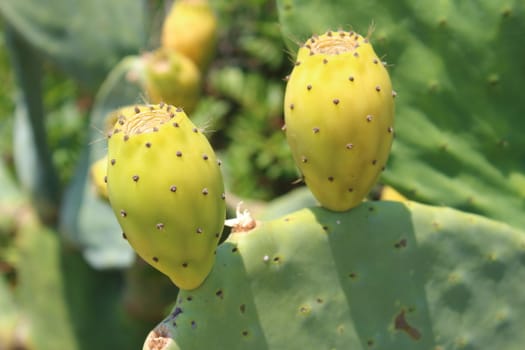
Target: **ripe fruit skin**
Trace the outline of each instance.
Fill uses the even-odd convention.
[[[179,0],[174,3],[163,24],[161,40],[164,48],[170,49],[181,53],[192,60],[199,68],[203,73],[206,69],[214,54],[217,38],[217,19],[208,1],[202,0]]]
[[[338,31],[312,37],[299,49],[295,66],[287,82],[284,109],[287,140],[291,148],[294,160],[304,176],[304,180],[318,201],[326,208],[336,211],[345,211],[358,205],[368,193],[385,167],[393,139],[394,105],[394,95],[388,73],[367,39],[353,32]]]
[[[222,231],[225,218],[224,186],[219,163],[207,139],[193,124],[182,110],[169,105],[160,104],[152,106],[139,106],[123,108],[113,130],[109,133],[107,175],[109,199],[114,212],[123,230],[123,236],[144,260],[168,276],[180,289],[194,289],[202,283],[212,268],[215,258],[215,250]]]
[[[200,98],[202,81],[200,71],[190,59],[177,52],[160,48],[144,56],[145,68],[145,84],[146,92],[151,103],[164,103],[182,107],[187,113],[191,113],[195,108]]]

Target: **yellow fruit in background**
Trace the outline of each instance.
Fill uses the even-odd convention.
[[[179,53],[161,48],[149,53],[144,56],[145,68],[145,86],[148,100],[152,103],[164,103],[182,107],[186,112],[191,113],[197,104],[201,93],[201,75],[199,70],[191,60]]]
[[[397,201],[401,202],[409,200],[401,194],[396,190],[393,188],[389,186],[384,186],[381,192],[380,200],[391,201]]]
[[[194,62],[202,72],[205,71],[214,54],[217,38],[217,19],[210,4],[204,0],[179,0],[174,3],[163,24],[161,41],[164,48],[174,50],[183,54]]]
[[[108,199],[108,193],[106,179],[107,169],[107,165],[108,159],[106,154],[104,157],[98,160],[91,165],[90,170],[90,176],[96,192],[99,196],[105,199]]]

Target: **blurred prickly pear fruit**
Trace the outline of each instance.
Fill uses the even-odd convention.
[[[403,202],[408,201],[408,199],[391,186],[386,185],[382,188],[380,196],[380,200],[390,201],[394,201]]]
[[[90,168],[90,174],[91,180],[94,186],[95,191],[99,196],[103,198],[108,199],[108,195],[106,179],[107,165],[108,158],[106,154],[105,156],[93,163]]]
[[[371,189],[386,164],[393,138],[394,106],[394,93],[388,73],[367,38],[353,32],[338,31],[312,37],[299,49],[294,68],[287,83],[285,95],[285,111],[286,135],[295,161],[304,176],[304,181],[323,207],[336,211],[345,211],[359,204]]]
[[[191,113],[199,101],[201,90],[201,74],[199,70],[191,60],[180,53],[160,48],[154,51],[144,55],[145,71],[145,87],[150,102],[155,103],[164,103],[182,107],[186,112]]]
[[[225,216],[224,186],[219,163],[209,142],[199,129],[191,122],[183,110],[169,105],[160,104],[151,106],[139,106],[123,109],[115,126],[108,136],[108,169],[107,174],[108,192],[111,205],[123,230],[123,236],[145,261],[169,277],[180,289],[193,289],[199,286],[210,272],[215,259],[214,253],[223,228]]]
[[[192,60],[199,68],[204,73],[214,55],[217,38],[217,19],[211,6],[206,0],[178,0],[172,6],[163,24],[161,39],[163,47],[179,52]]]

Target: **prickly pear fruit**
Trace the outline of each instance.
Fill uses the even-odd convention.
[[[380,200],[391,201],[396,201],[401,202],[408,201],[408,199],[391,186],[385,185],[382,189],[380,195]]]
[[[394,106],[394,96],[389,75],[367,38],[353,32],[338,31],[312,37],[299,49],[295,66],[287,83],[285,95],[285,110],[286,136],[296,163],[304,176],[304,181],[322,206],[335,211],[345,211],[359,204],[368,193],[386,164],[393,138]]]
[[[201,74],[199,70],[191,60],[180,53],[160,48],[144,55],[145,71],[145,87],[149,100],[153,103],[165,103],[181,107],[189,114],[193,111],[199,100],[201,92]]]
[[[93,163],[90,168],[90,175],[93,186],[96,193],[101,197],[108,200],[108,194],[106,181],[107,163],[107,154],[105,156]]]
[[[211,6],[206,0],[178,0],[172,6],[163,24],[161,39],[163,47],[182,53],[196,64],[203,73],[214,55],[217,37],[217,19]]]
[[[214,253],[223,228],[225,217],[224,188],[220,165],[209,142],[199,129],[191,122],[183,110],[169,105],[160,104],[151,106],[138,106],[122,109],[119,119],[108,136],[108,166],[107,177],[109,200],[123,230],[123,236],[144,260],[168,276],[180,289],[193,289],[199,286],[210,272],[215,259]]]

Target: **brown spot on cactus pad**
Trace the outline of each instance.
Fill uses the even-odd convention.
[[[224,299],[224,294],[222,290],[223,289],[220,289],[216,291],[215,295],[221,299]]]
[[[418,340],[421,338],[421,334],[417,329],[410,325],[408,323],[405,317],[405,310],[401,310],[399,314],[395,317],[394,326],[396,330],[400,330],[406,333],[410,338],[414,340]]]
[[[407,245],[407,240],[405,238],[401,239],[398,243],[397,241],[394,245],[394,247],[399,249],[400,248],[405,248]]]

